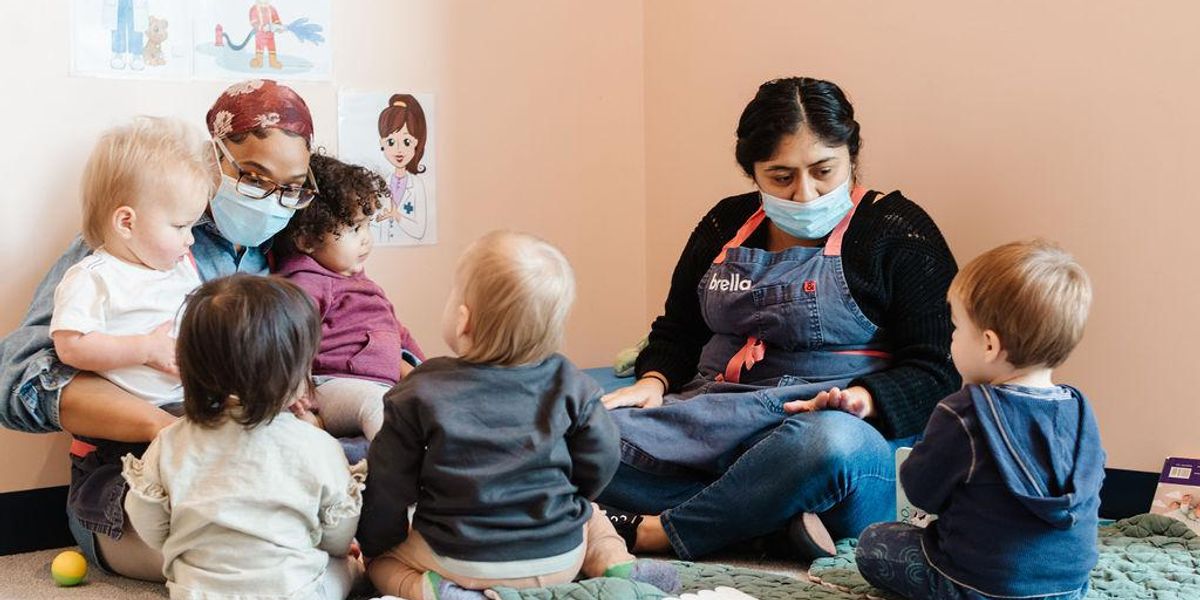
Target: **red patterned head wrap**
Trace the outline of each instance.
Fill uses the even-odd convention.
[[[311,146],[313,131],[312,117],[304,100],[293,89],[270,80],[258,79],[235,83],[227,88],[208,111],[206,121],[208,130],[213,137],[219,139],[259,129],[277,128],[299,135]]]

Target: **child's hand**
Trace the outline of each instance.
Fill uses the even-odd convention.
[[[299,419],[310,424],[319,429],[325,430],[323,419],[318,415],[300,406],[299,403],[294,403],[287,408]]]
[[[820,392],[813,398],[809,400],[800,400],[789,402],[782,405],[785,412],[792,414],[822,410],[839,410],[861,418],[871,417],[875,414],[873,403],[870,393],[859,385],[842,390],[836,387]]]
[[[298,394],[293,402],[288,407],[293,413],[299,416],[303,413],[311,411],[315,408],[315,405],[312,397],[306,390],[302,393]]]
[[[145,365],[170,375],[178,376],[179,373],[175,358],[175,351],[176,347],[175,338],[170,335],[174,325],[174,321],[166,321],[158,326],[150,333],[144,336],[146,358]]]

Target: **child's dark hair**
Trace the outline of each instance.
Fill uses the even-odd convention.
[[[325,155],[313,154],[310,160],[310,166],[319,192],[309,206],[296,212],[284,230],[281,239],[289,243],[284,246],[294,247],[297,239],[304,237],[312,244],[316,244],[325,234],[337,234],[342,228],[353,225],[358,214],[370,216],[382,207],[381,197],[390,197],[390,190],[382,177],[365,167],[346,163]]]
[[[231,418],[249,429],[272,420],[294,397],[303,384],[311,395],[310,369],[320,342],[320,321],[312,301],[304,291],[282,278],[236,274],[207,282],[189,296],[177,340],[177,360],[184,391],[184,408],[187,419],[205,426],[215,426],[225,418],[227,400],[234,396],[243,408],[239,413],[232,413]]]

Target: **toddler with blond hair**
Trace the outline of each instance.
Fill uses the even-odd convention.
[[[524,588],[571,582],[579,575],[622,577],[651,584],[669,593],[679,589],[678,573],[662,561],[635,560],[613,527],[591,502],[611,479],[619,465],[618,433],[601,401],[601,388],[560,354],[566,319],[575,294],[573,272],[563,254],[549,243],[522,233],[492,232],[471,245],[460,259],[443,318],[443,337],[459,357],[438,357],[422,363],[386,395],[383,426],[371,444],[367,460],[371,463],[358,535],[371,579],[381,592],[415,600],[485,598],[482,591],[498,586]],[[408,506],[417,504],[410,530]]]
[[[97,143],[86,165],[82,183],[84,240],[94,252],[69,268],[56,288],[50,332],[59,360],[72,367],[97,373],[136,396],[160,406],[180,402],[183,395],[176,365],[173,332],[186,295],[202,283],[189,251],[193,241],[192,227],[206,209],[214,187],[214,172],[199,133],[179,120],[140,116],[128,124],[106,131]]]
[[[1015,598],[1077,599],[1086,596],[1090,571],[1097,561],[1097,525],[1105,458],[1096,421],[1085,395],[1073,387],[1054,383],[1053,370],[1063,363],[1081,339],[1092,297],[1090,281],[1081,266],[1067,253],[1044,241],[1009,243],[984,253],[960,271],[947,292],[954,326],[950,354],[966,386],[938,403],[921,440],[901,467],[899,477],[908,499],[919,509],[939,516],[925,529],[897,522],[870,526],[860,536],[855,558],[862,575],[872,584],[910,599]]]

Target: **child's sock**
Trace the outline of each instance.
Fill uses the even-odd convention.
[[[616,564],[606,570],[603,576],[627,579],[651,585],[669,594],[673,594],[682,589],[678,571],[674,566],[665,561],[646,559],[638,559],[633,561]]]
[[[431,571],[427,571],[422,578],[422,592],[425,600],[487,600],[483,591],[467,590]]]

